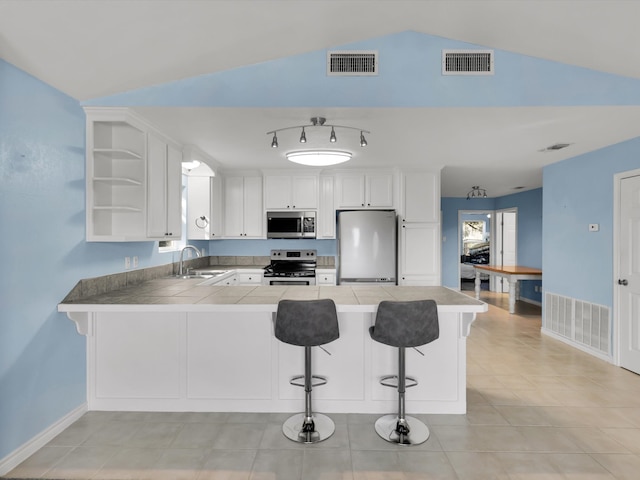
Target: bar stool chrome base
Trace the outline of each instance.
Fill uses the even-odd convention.
[[[397,415],[386,415],[379,418],[375,423],[375,429],[379,436],[388,442],[403,445],[417,445],[423,443],[429,438],[430,434],[428,427],[421,421],[414,417],[406,416],[401,421]]]
[[[283,425],[283,434],[288,438],[293,441],[301,443],[310,444],[320,442],[330,437],[335,431],[335,425],[332,419],[323,414],[314,413],[308,422],[305,413],[300,413],[292,416],[285,421]]]

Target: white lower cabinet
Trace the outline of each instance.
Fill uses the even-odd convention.
[[[187,354],[186,374],[187,386],[186,397],[192,399],[228,399],[269,400],[271,396],[271,365],[273,338],[269,319],[270,314],[248,314],[229,312],[222,316],[216,317],[206,313],[189,313],[187,323]]]
[[[237,285],[251,286],[252,285],[257,286],[262,285],[263,275],[263,269],[255,270],[239,270],[237,274]]]
[[[336,269],[316,269],[316,285],[327,285],[329,286],[336,285]]]
[[[439,286],[441,282],[440,265],[440,228],[438,223],[400,223],[399,251],[399,277],[398,284],[408,286]]]
[[[88,338],[93,341],[93,381],[89,383],[89,387],[93,387],[93,396],[98,402],[110,399],[126,399],[145,398],[157,400],[164,399],[177,399],[181,397],[182,357],[184,353],[186,314],[152,312],[139,313],[99,313],[93,336]]]
[[[88,313],[90,323],[87,332],[87,394],[89,410],[122,411],[168,411],[183,412],[206,411],[233,412],[296,412],[304,409],[304,390],[289,383],[291,377],[304,373],[304,348],[283,343],[274,337],[274,313],[257,305],[209,305],[207,311],[166,312],[161,309],[177,305],[163,305],[156,311],[104,312]],[[352,413],[387,413],[397,408],[397,394],[394,389],[379,386],[379,377],[397,373],[397,349],[371,341],[368,331],[375,318],[375,313],[339,312],[340,338],[323,346],[332,354],[328,355],[319,348],[312,348],[313,374],[327,376],[328,384],[313,389],[314,408],[318,411]],[[420,348],[425,357],[407,349],[407,373],[417,376],[420,384],[407,395],[407,410],[416,413],[464,413],[466,409],[466,336],[462,314],[445,311],[440,313],[440,336],[437,341]]]

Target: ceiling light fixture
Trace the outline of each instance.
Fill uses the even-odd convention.
[[[299,140],[300,143],[306,143],[307,139],[306,138],[305,128],[316,127],[330,127],[331,129],[329,140],[332,144],[337,142],[336,129],[346,129],[360,131],[360,146],[363,147],[367,146],[367,142],[364,134],[367,133],[367,134],[371,133],[370,131],[355,127],[348,126],[327,124],[325,117],[312,117],[310,120],[310,124],[281,128],[267,132],[267,135],[273,135],[271,146],[274,148],[278,148],[277,133],[288,130],[295,129],[301,129],[301,134]]]
[[[321,150],[313,151],[306,151],[288,152],[286,155],[288,160],[300,164],[310,166],[327,166],[342,163],[351,159],[351,153],[342,151]]]
[[[472,198],[487,198],[487,194],[485,189],[481,188],[478,186],[472,186],[472,190],[467,194],[467,200],[469,200]]]

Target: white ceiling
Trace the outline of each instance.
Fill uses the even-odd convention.
[[[147,86],[410,30],[640,79],[640,28],[640,1],[626,0],[285,0],[147,0],[143,1],[87,0],[0,0],[0,57],[75,98],[85,100]],[[268,130],[305,123],[312,116],[323,115],[334,123],[372,130],[365,160],[356,148],[350,167],[399,165],[443,167],[442,188],[443,196],[465,196],[471,185],[481,184],[492,197],[515,192],[514,187],[535,188],[541,186],[541,166],[640,136],[640,106],[604,106],[600,107],[556,107],[459,109],[353,109],[343,108],[301,109],[141,108],[137,109],[180,142],[197,145],[225,168],[289,167],[282,157],[284,149],[269,149]],[[572,145],[561,151],[542,153],[538,150],[561,141]],[[423,159],[403,153],[424,151]]]

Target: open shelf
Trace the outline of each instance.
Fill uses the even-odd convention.
[[[95,158],[103,158],[109,160],[115,159],[130,160],[141,160],[142,156],[134,151],[126,149],[108,148],[94,148],[93,150]]]
[[[121,212],[141,212],[142,210],[141,208],[126,206],[119,206],[107,205],[105,206],[94,206],[93,209],[96,210],[108,211]]]
[[[141,186],[142,182],[134,179],[121,177],[93,177],[94,182],[101,182],[110,184],[116,186],[116,185],[121,186]]]

